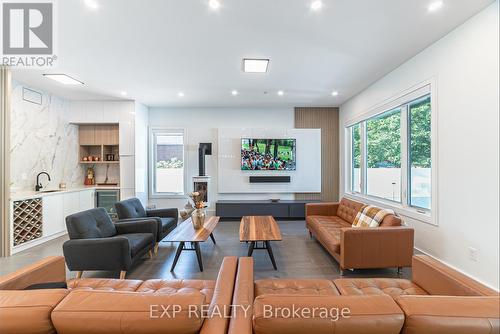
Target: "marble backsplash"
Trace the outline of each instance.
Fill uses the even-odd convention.
[[[38,90],[42,95],[42,105],[23,100],[23,85],[17,82],[13,82],[11,125],[11,192],[33,190],[36,183],[36,175],[40,172],[45,171],[49,173],[52,181],[48,182],[46,176],[41,176],[42,183],[45,188],[57,188],[62,181],[69,187],[82,186],[84,178],[84,170],[79,164],[78,127],[69,123],[67,119],[70,108],[70,102],[50,94]]]

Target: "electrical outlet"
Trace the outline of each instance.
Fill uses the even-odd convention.
[[[477,249],[472,247],[468,247],[469,253],[469,259],[472,261],[477,262],[478,260],[478,251]]]

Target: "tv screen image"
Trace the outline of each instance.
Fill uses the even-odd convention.
[[[296,170],[296,139],[259,139],[243,138],[241,141],[241,170],[270,170],[289,171]]]

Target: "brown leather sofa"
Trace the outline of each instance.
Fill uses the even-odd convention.
[[[368,269],[397,267],[398,271],[403,267],[410,267],[413,253],[414,229],[403,226],[400,218],[394,215],[387,215],[378,228],[353,228],[352,223],[364,204],[344,198],[338,203],[314,203],[306,204],[306,226],[311,236],[315,237],[336,260],[340,264],[341,275],[345,269]]]
[[[232,298],[237,267],[237,257],[225,257],[216,280],[127,280],[87,278],[68,280],[66,289],[48,289],[24,290],[34,284],[66,281],[64,257],[49,257],[32,265],[0,278],[0,333],[18,334],[31,333],[83,333],[186,333],[225,334],[229,325],[230,306]],[[172,307],[168,314],[162,311],[170,305],[176,305],[176,317],[172,317]],[[201,316],[204,307],[207,316]]]
[[[239,311],[233,312],[228,334],[273,334],[326,333],[409,334],[487,334],[499,333],[500,329],[500,300],[498,292],[487,287],[427,256],[418,255],[413,257],[413,279],[342,279],[331,280],[323,279],[268,279],[253,281],[253,260],[249,258],[240,258],[238,267],[233,304],[248,307],[248,312]],[[297,316],[280,313],[276,316],[266,317],[266,313],[274,315],[274,310],[305,308],[311,309],[322,307],[332,309],[349,308],[349,317],[340,317],[334,322],[331,317],[324,318],[301,313]]]

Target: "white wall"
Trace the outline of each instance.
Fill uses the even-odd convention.
[[[437,103],[438,130],[438,161],[432,164],[437,167],[438,205],[437,227],[407,217],[405,221],[415,228],[415,244],[417,248],[441,260],[475,278],[497,289],[499,285],[499,75],[499,45],[498,18],[499,4],[498,0],[467,22],[396,69],[341,106],[340,111],[341,149],[345,147],[343,124],[403,91],[433,77],[437,84],[437,96],[433,96]],[[345,193],[345,162],[341,153],[341,194]],[[478,249],[478,262],[469,259],[468,246]]]
[[[294,108],[149,108],[149,123],[150,127],[186,128],[187,132],[187,160],[186,165],[188,176],[188,190],[192,188],[191,177],[198,175],[198,143],[203,142],[213,142],[212,156],[206,156],[206,169],[207,175],[211,176],[212,192],[211,201],[215,202],[219,199],[267,199],[273,197],[285,199],[293,199],[293,194],[217,194],[217,128],[239,128],[243,127],[256,128],[294,128]],[[150,203],[156,204],[160,207],[183,207],[187,199],[150,199]]]
[[[218,128],[218,193],[258,193],[262,194],[269,193],[317,193],[321,193],[321,129],[287,129],[277,128],[246,128]],[[296,139],[296,170],[290,171],[241,171],[241,138],[258,138],[284,139],[291,138]],[[270,176],[290,176],[290,183],[249,183],[249,176]]]

